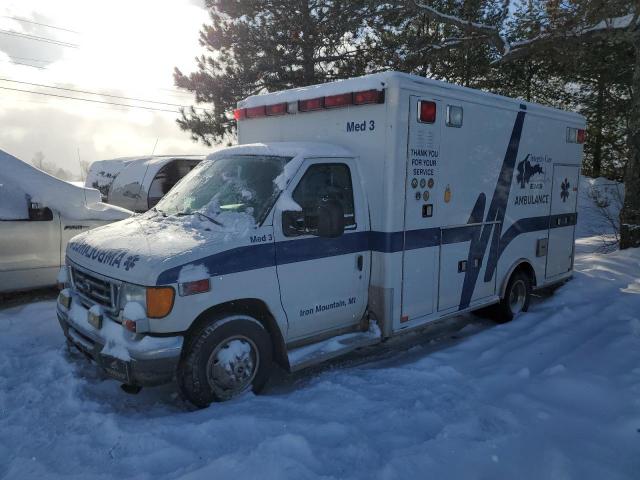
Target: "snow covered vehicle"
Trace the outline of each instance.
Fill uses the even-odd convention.
[[[295,370],[471,310],[492,306],[498,321],[508,321],[528,308],[531,290],[566,280],[572,274],[577,193],[585,120],[579,115],[401,73],[388,72],[316,86],[250,97],[240,103],[236,115],[240,145],[217,151],[190,173],[147,214],[76,237],[67,248],[67,288],[60,293],[57,314],[68,341],[91,356],[112,376],[129,385],[140,386],[168,382],[175,377],[184,396],[197,406],[232,397],[250,388],[257,392],[265,385],[273,363]]]
[[[154,207],[158,202],[177,182],[194,168],[205,156],[188,155],[186,156],[154,156],[134,157],[97,161],[92,163],[85,182],[85,186],[98,189],[101,193],[104,202],[122,207],[140,213]]]
[[[0,293],[37,288],[56,285],[57,275],[64,260],[66,245],[70,238],[83,231],[129,217],[133,212],[102,203],[98,191],[74,185],[51,176],[0,150]]]

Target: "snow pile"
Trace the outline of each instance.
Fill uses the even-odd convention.
[[[154,479],[248,478],[285,479],[347,478],[368,479],[454,478],[627,480],[637,477],[640,406],[640,248],[603,254],[586,251],[589,238],[580,238],[585,243],[575,262],[575,278],[548,297],[534,299],[529,312],[509,324],[497,325],[468,314],[469,325],[452,336],[435,340],[422,334],[411,334],[318,368],[291,375],[277,374],[263,396],[249,395],[199,411],[189,411],[175,393],[175,385],[145,389],[137,396],[125,396],[116,381],[106,379],[78,353],[68,353],[55,314],[55,302],[43,301],[0,311],[0,478],[95,479],[121,478]],[[592,199],[580,197],[580,231],[593,228],[584,209]]]
[[[10,184],[29,195],[30,201],[56,210],[69,219],[87,220],[91,219],[106,220],[120,220],[129,216],[132,212],[118,207],[101,204],[101,197],[99,192],[93,189],[78,187],[67,182],[56,178],[32,166],[27,164],[0,149],[0,184]],[[18,198],[22,199],[21,195],[17,193]]]
[[[259,478],[416,478],[428,471],[432,478],[512,478],[538,480],[543,478],[630,479],[638,473],[637,441],[640,424],[640,284],[640,249],[610,254],[583,254],[576,259],[576,279],[559,289],[554,296],[533,303],[530,313],[509,324],[496,326],[470,317],[472,324],[451,338],[434,342],[417,335],[388,342],[381,351],[373,349],[322,368],[274,379],[264,396],[248,394],[238,400],[201,411],[187,411],[170,386],[143,390],[137,397],[123,394],[116,381],[104,379],[79,353],[67,354],[52,300],[0,311],[0,452],[0,478],[63,478],[73,474],[84,479],[129,477],[134,470],[140,479]]]
[[[130,320],[141,320],[146,318],[146,313],[144,307],[140,303],[131,301],[126,303],[123,312],[123,318]]]

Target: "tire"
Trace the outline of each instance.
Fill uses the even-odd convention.
[[[268,381],[272,366],[272,345],[269,333],[256,319],[247,315],[223,315],[212,318],[185,339],[185,346],[177,371],[177,380],[180,392],[187,401],[200,408],[206,408],[213,402],[230,400],[250,389],[255,393],[259,393]]]
[[[506,323],[512,320],[520,314],[527,311],[529,306],[531,296],[532,284],[530,277],[523,270],[517,270],[512,275],[507,285],[504,296],[500,302],[494,306],[493,317],[497,323]]]

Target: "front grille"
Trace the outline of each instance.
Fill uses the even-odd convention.
[[[118,301],[119,285],[115,282],[74,266],[70,266],[71,277],[75,291],[77,292],[83,305],[88,308],[96,304],[101,305],[108,313],[115,314],[118,310]]]

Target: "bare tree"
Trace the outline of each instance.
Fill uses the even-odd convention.
[[[46,171],[46,166],[44,160],[45,156],[44,155],[41,151],[37,151],[34,155],[31,162],[35,167],[41,170]]]
[[[633,47],[635,61],[633,71],[631,109],[627,139],[629,150],[629,156],[625,171],[624,180],[626,193],[623,207],[620,214],[620,248],[639,247],[640,243],[640,23],[639,19],[640,7],[638,0],[631,2],[606,2],[602,0],[582,1],[574,11],[562,11],[557,4],[555,8],[552,28],[542,28],[528,39],[509,40],[500,32],[502,27],[470,21],[443,13],[424,2],[417,1],[416,5],[422,9],[434,21],[457,28],[460,32],[459,36],[447,39],[444,43],[433,48],[451,48],[464,47],[470,43],[485,42],[496,48],[496,65],[522,58],[551,52],[569,52],[577,48],[588,48],[596,42],[608,42]],[[509,0],[503,2],[503,19],[508,16]],[[613,10],[624,15],[610,15]]]

